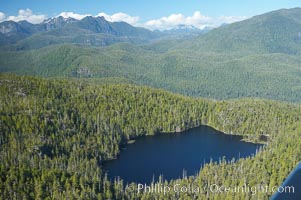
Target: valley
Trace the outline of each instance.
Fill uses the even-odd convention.
[[[5,161],[1,165],[1,198],[13,195],[10,191],[16,191],[15,195],[29,199],[50,197],[69,198],[112,198],[116,199],[125,198],[151,198],[161,194],[137,193],[137,183],[124,184],[122,180],[110,182],[99,165],[104,161],[114,158],[120,151],[120,144],[140,136],[158,134],[169,134],[177,129],[185,130],[201,125],[208,125],[226,133],[236,133],[254,142],[259,141],[261,135],[270,134],[270,139],[267,146],[253,157],[242,158],[233,163],[226,160],[208,163],[204,165],[197,176],[158,182],[164,185],[173,184],[196,184],[201,187],[211,182],[221,185],[230,181],[234,186],[245,182],[251,185],[263,183],[270,186],[279,185],[300,160],[300,109],[300,105],[257,99],[249,99],[218,101],[187,97],[152,88],[125,84],[103,84],[85,83],[75,80],[56,80],[10,75],[1,75],[1,131],[1,160]],[[208,191],[207,195],[222,198],[230,197],[239,198],[244,194],[246,198],[252,193],[242,193],[230,194],[224,193],[214,194]],[[265,199],[272,195],[272,191],[265,193],[257,193],[256,198]],[[181,195],[186,198],[188,194],[168,193],[167,198],[177,198]],[[204,197],[202,193],[199,198]]]
[[[101,16],[86,16],[81,19],[59,16],[50,18],[38,23],[31,23],[25,20],[0,22],[0,199],[270,199],[275,192],[271,188],[279,187],[301,159],[301,57],[301,7],[278,10],[255,16],[238,22],[200,29],[193,26],[179,25],[175,28],[163,31],[146,29],[118,21],[112,22]],[[180,188],[193,185],[197,188],[205,188],[211,185],[233,187],[251,186],[268,189],[255,192],[214,192],[207,190],[197,193],[171,191],[167,193],[139,191],[144,183],[157,185],[161,188]],[[156,177],[151,183],[152,174]],[[187,173],[181,173],[187,168]]]

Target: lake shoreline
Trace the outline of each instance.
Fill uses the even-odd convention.
[[[127,183],[134,182],[138,183],[150,181],[152,176],[156,178],[163,174],[165,180],[173,180],[182,177],[184,168],[188,176],[195,176],[202,166],[202,163],[217,162],[224,158],[230,162],[233,158],[236,160],[254,155],[262,145],[260,144],[253,144],[248,142],[242,141],[242,135],[226,134],[206,125],[202,125],[197,127],[189,129],[180,133],[159,133],[152,135],[139,136],[139,139],[133,140],[129,143],[124,142],[116,159],[112,162],[104,162],[103,166],[103,170],[107,172],[109,177],[113,180],[119,176]]]

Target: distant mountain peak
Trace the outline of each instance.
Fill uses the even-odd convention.
[[[10,36],[17,33],[28,34],[28,31],[24,30],[17,22],[11,21],[5,21],[0,24],[0,33],[1,33],[7,36]]]
[[[176,30],[180,30],[178,29],[184,30],[182,29],[189,30],[200,30],[198,28],[192,25],[180,24],[178,25],[174,28],[172,29]]]
[[[100,23],[98,22],[105,23],[109,23],[103,16],[99,16],[95,17],[91,16],[87,16],[85,17],[79,21],[86,22],[96,22]]]
[[[66,25],[67,24],[69,24],[77,22],[78,20],[75,19],[70,17],[66,18],[62,16],[57,16],[59,17],[48,18],[50,19],[45,20],[40,24],[46,27],[44,28],[46,31],[51,30],[58,28],[60,28]]]
[[[42,24],[50,24],[65,23],[72,23],[77,21],[79,21],[75,19],[70,17],[66,18],[62,16],[57,16],[59,17],[55,17],[47,19],[42,22]]]
[[[98,16],[95,18],[99,19],[107,21],[106,20],[104,16],[103,16]]]
[[[175,27],[171,29],[167,30],[160,31],[158,30],[154,31],[157,32],[162,33],[168,36],[170,36],[174,37],[178,39],[181,38],[185,38],[194,37],[198,35],[203,34],[203,30],[200,29],[192,25],[182,24],[180,24]]]
[[[107,21],[105,19],[100,17],[87,16],[83,18],[79,21]]]
[[[229,24],[224,24],[202,37],[199,37],[194,40],[185,43],[185,47],[189,46],[190,49],[196,49],[200,51],[227,52],[234,52],[246,55],[256,53],[260,53],[264,54],[269,53],[279,53],[291,55],[298,55],[301,51],[301,39],[300,35],[301,25],[301,8],[296,8],[294,9],[284,9],[273,11],[252,17],[245,20]]]

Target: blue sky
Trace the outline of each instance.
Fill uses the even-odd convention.
[[[185,21],[184,18],[194,17],[195,11],[201,20],[206,21],[204,17],[210,18],[212,20],[209,24],[214,25],[221,23],[230,17],[233,19],[239,20],[270,11],[285,8],[301,7],[301,0],[218,0],[154,0],[150,1],[136,0],[0,0],[0,21],[11,19],[16,20],[24,18],[8,18],[12,16],[18,17],[20,10],[30,9],[30,12],[22,12],[29,16],[31,15],[40,16],[39,18],[32,18],[32,22],[37,22],[34,20],[42,20],[42,15],[44,18],[57,16],[64,12],[71,12],[82,15],[87,14],[94,16],[102,13],[109,18],[116,13],[121,13],[125,14],[129,17],[136,17],[135,20],[129,20],[133,25],[148,26],[144,25],[149,21],[152,21],[152,25],[160,27],[160,26],[165,27],[164,23],[168,22],[171,27],[173,18],[177,18],[179,22],[194,25],[191,21],[199,19],[197,17]],[[116,17],[111,18],[111,21],[118,20],[123,16]],[[174,16],[169,19],[167,18],[174,14],[178,14]],[[236,20],[229,20],[229,23]],[[157,22],[153,21],[160,20]],[[201,23],[199,25],[201,28]]]

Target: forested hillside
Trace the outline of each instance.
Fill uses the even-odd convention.
[[[33,49],[55,44],[68,43],[92,46],[106,46],[117,42],[142,43],[160,37],[160,33],[155,33],[144,28],[134,27],[127,23],[123,22],[109,22],[103,17],[97,17],[87,16],[80,20],[72,18],[65,18],[61,16],[50,18],[38,24],[32,24],[26,21],[21,21],[17,22],[11,21],[7,21],[0,23],[0,45],[6,46],[11,44],[10,49],[23,50]]]
[[[269,135],[268,145],[254,157],[232,162],[211,163],[204,166],[198,176],[175,180],[165,184],[182,183],[180,184],[194,183],[201,187],[209,183],[239,185],[246,183],[252,185],[279,185],[301,158],[300,139],[301,126],[300,121],[301,111],[299,105],[256,99],[248,99],[221,101],[214,101],[205,99],[186,97],[161,90],[127,84],[88,83],[83,81],[58,79],[48,79],[0,74],[0,125],[1,130],[0,143],[0,193],[1,199],[61,199],[68,198],[97,199],[117,199],[158,198],[163,194],[153,193],[137,193],[135,183],[127,186],[122,185],[122,180],[108,181],[101,168],[101,162],[117,157],[119,150],[119,145],[137,137],[150,134],[171,134],[177,130],[183,130],[203,124],[209,125],[224,132],[243,135],[247,140],[258,141],[261,135]],[[167,194],[164,198],[168,199],[175,198],[185,199],[199,197],[203,199],[224,199],[243,198],[264,199],[271,195],[271,191],[266,193],[258,193],[254,196],[250,193],[223,193],[213,194],[209,192],[204,194],[174,193]]]
[[[57,46],[53,46],[41,49],[29,51],[4,51],[0,52],[0,61],[1,71],[23,74],[53,77],[53,76],[85,78],[122,77],[143,85],[147,85],[158,88],[163,88],[170,91],[192,96],[200,96],[218,99],[222,99],[248,97],[259,97],[278,100],[296,102],[300,101],[301,97],[301,92],[300,61],[298,57],[284,54],[273,54],[251,55],[244,57],[222,53],[202,53],[194,51],[169,51],[162,53],[163,46],[158,49],[150,49],[144,46],[140,47],[128,44],[116,44],[108,47],[98,48],[91,48],[69,45]]]
[[[212,31],[208,34],[204,35],[204,37],[199,37],[192,41],[185,41],[179,45],[183,48],[188,48],[205,52],[224,52],[245,55],[257,53],[257,54],[276,53],[280,53],[292,55],[300,55],[301,51],[301,34],[300,30],[301,24],[301,8],[294,8],[292,9],[283,9],[256,16],[246,20],[221,27]]]
[[[115,33],[111,23],[107,30],[112,32],[104,32],[99,19],[88,18],[79,22],[69,24],[60,29],[50,30],[42,35],[33,35],[24,39],[13,45],[0,46],[0,71],[13,73],[51,77],[102,78],[110,77],[127,79],[131,82],[163,89],[190,96],[205,97],[216,99],[226,99],[248,97],[257,97],[292,102],[300,102],[301,96],[301,67],[300,63],[301,41],[301,24],[300,17],[301,9],[297,9],[279,10],[261,15],[239,22],[214,29],[203,35],[188,39],[174,40],[176,39],[157,40],[150,43],[142,43],[135,39],[128,41],[129,37],[120,37],[125,40],[114,40],[115,35],[133,34],[137,36],[144,35],[152,35],[152,32],[132,28],[126,28],[121,24],[117,24],[123,34]],[[80,31],[80,37],[75,37],[81,41],[90,41],[87,43],[78,42],[63,34],[76,33]],[[103,37],[113,40],[106,45],[97,45]],[[59,42],[49,42],[44,36],[59,40]],[[139,32],[132,33],[132,29]],[[81,29],[72,30],[76,27]],[[98,39],[90,37],[101,37]]]

